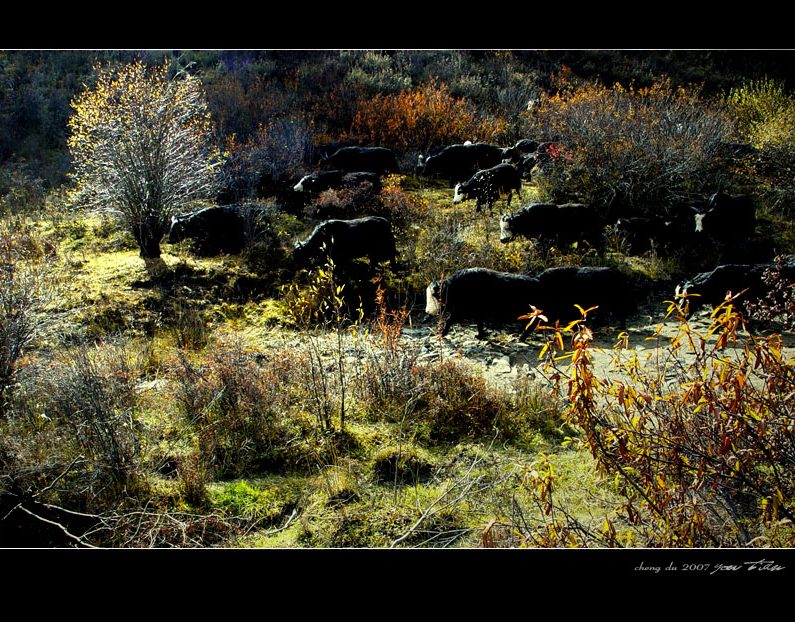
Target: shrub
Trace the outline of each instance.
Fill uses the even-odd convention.
[[[183,499],[194,507],[202,508],[209,505],[210,498],[207,486],[210,475],[206,459],[198,452],[179,458],[177,465],[177,472],[180,489]]]
[[[755,320],[768,321],[778,320],[785,330],[791,331],[795,330],[795,289],[794,284],[783,276],[782,271],[783,264],[787,258],[779,256],[775,260],[774,265],[765,270],[763,277],[767,290],[765,297],[758,301],[749,301],[745,303],[749,316]]]
[[[379,296],[376,302],[377,313],[370,323],[363,346],[357,353],[359,361],[352,384],[353,394],[359,411],[372,420],[386,421],[400,425],[400,434],[445,441],[464,438],[478,438],[498,434],[501,439],[517,438],[527,427],[524,419],[531,409],[525,403],[518,407],[509,394],[491,386],[476,369],[455,360],[423,361],[423,351],[417,341],[401,339],[401,334],[408,317],[407,309],[389,310],[385,302],[384,291],[379,285]]]
[[[378,200],[374,192],[371,184],[366,182],[354,188],[333,188],[323,191],[304,208],[304,212],[309,218],[317,220],[336,219],[347,219],[376,214],[377,209],[372,209]]]
[[[178,401],[183,414],[196,431],[200,458],[216,477],[225,478],[238,477],[280,466],[291,458],[286,447],[291,430],[289,415],[290,396],[285,390],[285,381],[293,378],[298,362],[289,351],[278,354],[261,366],[257,361],[257,353],[247,348],[237,339],[223,337],[215,342],[202,366],[196,366],[183,355],[177,371]]]
[[[244,211],[244,235],[245,243],[240,256],[249,270],[257,275],[258,280],[273,284],[282,278],[283,274],[286,270],[288,255],[286,250],[282,245],[281,239],[292,237],[293,233],[297,228],[297,223],[295,217],[284,213],[275,205],[271,203],[264,204],[254,204]]]
[[[498,119],[483,119],[467,100],[454,98],[449,93],[446,85],[432,82],[412,90],[404,90],[397,94],[378,95],[358,100],[351,131],[364,143],[389,147],[403,151],[418,149],[425,153],[430,147],[469,140],[484,141],[497,140],[504,128],[504,122]]]
[[[75,167],[75,199],[82,204],[111,212],[116,215],[124,228],[137,240],[142,259],[157,259],[161,256],[160,241],[169,226],[171,217],[195,201],[212,195],[216,185],[216,171],[221,161],[212,140],[213,130],[201,81],[183,72],[173,78],[168,75],[169,65],[148,69],[140,60],[115,70],[97,66],[98,82],[93,88],[86,88],[73,102],[74,113],[69,122],[71,133],[68,143]]]
[[[403,72],[396,62],[393,55],[387,55],[386,53],[373,50],[369,50],[356,54],[354,62],[345,80],[354,83],[363,88],[366,96],[387,93],[396,93],[411,86],[411,78]]]
[[[54,282],[53,267],[44,257],[52,250],[32,229],[20,221],[4,222],[0,226],[0,416],[4,413],[7,391],[12,387],[20,361],[37,336],[47,324],[43,313],[54,294]]]
[[[606,520],[600,537],[603,543],[614,545],[638,541],[645,546],[745,546],[777,542],[791,547],[793,534],[786,526],[794,519],[793,496],[795,489],[792,422],[795,392],[795,362],[782,356],[781,336],[738,338],[743,322],[730,298],[712,313],[712,325],[702,334],[689,325],[678,305],[670,302],[669,315],[678,318],[679,328],[657,366],[643,367],[635,353],[625,351],[628,335],[621,335],[616,345],[615,364],[625,379],[608,379],[597,374],[592,359],[592,334],[583,324],[574,324],[563,331],[572,335],[569,369],[558,377],[571,405],[566,420],[582,432],[580,443],[592,453],[600,473],[612,479],[624,502],[619,514],[633,529],[621,539],[612,520]],[[538,468],[535,479],[541,495],[550,495],[555,478],[549,470],[545,477]],[[564,533],[566,526],[548,524],[547,535]],[[550,340],[550,353],[563,342],[560,332]],[[546,504],[546,516],[553,514],[552,502]],[[552,545],[566,540],[552,538]]]
[[[327,506],[335,507],[350,503],[353,503],[360,500],[359,487],[356,474],[346,467],[342,467],[337,465],[328,465],[321,470],[323,495]]]
[[[575,434],[574,430],[566,424],[563,407],[559,399],[545,386],[524,376],[515,381],[513,403],[519,419],[532,430],[535,430],[548,439],[559,442],[564,440],[564,436]]]
[[[173,322],[170,326],[170,331],[174,338],[175,344],[182,349],[201,349],[209,342],[209,331],[201,311],[184,299],[178,298],[171,303],[173,314]]]
[[[301,177],[309,158],[314,138],[313,129],[299,119],[283,115],[271,117],[265,123],[261,123],[255,133],[246,140],[241,140],[234,134],[226,139],[227,159],[223,166],[218,197],[220,202],[227,204],[253,201],[258,198],[276,195],[284,188],[286,180]]]
[[[305,273],[307,284],[300,284],[295,281],[284,288],[284,300],[287,318],[290,323],[300,328],[306,329],[312,326],[323,325],[329,326],[333,325],[340,326],[350,317],[351,302],[344,298],[345,283],[340,284],[340,276],[336,273],[337,269],[332,260],[328,259],[325,265]],[[361,301],[359,301],[359,311],[361,308]]]
[[[558,93],[542,100],[536,108],[535,117],[542,135],[560,137],[550,153],[552,164],[539,180],[542,191],[555,202],[577,199],[604,207],[616,206],[640,213],[655,213],[675,202],[689,199],[690,195],[714,192],[720,180],[718,153],[720,143],[728,136],[730,127],[722,115],[701,98],[698,89],[673,88],[669,82],[659,82],[647,88],[624,87],[619,84],[609,87],[593,82],[577,87],[565,82]]]
[[[750,171],[752,181],[761,178],[760,190],[768,205],[787,214],[795,207],[795,125],[795,97],[785,89],[782,84],[770,79],[749,82],[739,88],[731,90],[726,99],[729,110],[737,124],[739,138],[750,143],[759,150],[759,156]]]
[[[738,136],[750,138],[758,147],[776,134],[774,130],[792,126],[795,102],[791,94],[787,92],[783,84],[770,79],[764,79],[750,82],[738,88],[732,89],[727,97],[727,102],[730,111],[737,125]]]
[[[432,364],[418,366],[415,373],[422,388],[416,407],[420,421],[430,438],[437,440],[448,440],[498,435],[502,438],[513,438],[519,433],[520,423],[515,416],[509,396],[492,387],[482,375],[463,363],[452,360],[441,360]]]
[[[390,175],[384,178],[381,194],[373,215],[378,215],[387,218],[395,229],[405,232],[413,224],[424,221],[430,212],[429,202],[416,194],[406,192],[403,186],[406,177],[396,175]]]
[[[204,73],[205,90],[207,94],[208,106],[217,124],[219,136],[234,136],[246,143],[256,134],[262,120],[281,116],[291,109],[290,97],[273,81],[258,75],[254,76],[247,72],[238,72],[228,71],[219,75],[208,72]]]
[[[497,219],[482,219],[431,210],[424,219],[407,230],[404,255],[409,266],[411,284],[424,293],[424,289],[432,280],[451,275],[458,270],[471,267],[481,267],[510,272],[524,272],[537,270],[554,265],[562,265],[566,262],[580,264],[587,259],[582,251],[565,253],[557,249],[549,250],[542,249],[534,240],[519,238],[508,244],[499,242],[499,225]]]
[[[78,472],[82,484],[73,486],[90,506],[101,509],[114,501],[135,493],[143,481],[140,459],[141,447],[141,430],[139,426],[136,385],[138,374],[132,354],[126,345],[113,346],[102,344],[92,347],[81,344],[60,356],[41,379],[40,398],[46,406],[44,412],[61,425],[69,440],[84,459],[82,468]]]
[[[414,407],[422,389],[416,373],[420,349],[416,344],[401,342],[400,337],[410,313],[405,306],[398,310],[390,310],[387,305],[386,292],[379,282],[376,297],[376,313],[371,321],[363,349],[358,355],[362,362],[357,366],[353,384],[354,394],[365,413],[388,420],[399,420],[414,413]]]
[[[22,164],[7,164],[0,168],[0,215],[10,214],[33,213],[41,212],[44,207],[46,194],[43,180],[33,176],[29,171],[26,165]]]

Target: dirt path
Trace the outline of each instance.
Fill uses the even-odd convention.
[[[423,351],[420,358],[429,360],[445,357],[464,359],[476,366],[491,383],[511,391],[517,378],[527,376],[546,382],[547,373],[539,356],[544,344],[543,337],[534,335],[525,343],[519,342],[517,335],[495,328],[489,330],[487,340],[477,340],[474,325],[454,326],[445,338],[439,339],[436,324],[425,324],[404,329],[404,339],[419,345]],[[642,369],[649,371],[663,369],[666,380],[676,381],[679,364],[687,365],[696,358],[687,346],[679,348],[674,361],[669,348],[671,341],[679,332],[680,324],[674,319],[655,318],[650,315],[638,315],[628,325],[628,348],[621,353],[622,360],[628,360],[634,353]],[[628,376],[613,363],[617,355],[615,347],[620,331],[614,328],[601,327],[594,330],[594,340],[591,352],[595,372],[598,377],[614,380],[627,380]],[[706,335],[711,322],[706,313],[690,319],[689,325],[695,332]],[[736,345],[723,351],[723,356],[730,359],[740,354],[744,345],[748,340],[748,333],[741,331]],[[795,357],[795,335],[784,333],[784,357]],[[562,361],[559,367],[565,371],[568,361]]]

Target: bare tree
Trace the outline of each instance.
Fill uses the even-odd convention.
[[[68,143],[74,160],[77,199],[81,204],[113,212],[139,243],[141,258],[148,259],[160,258],[160,240],[169,227],[172,215],[194,200],[211,196],[217,184],[216,170],[221,162],[218,150],[212,143],[213,127],[201,81],[183,71],[170,78],[167,64],[150,69],[139,61],[119,68],[97,67],[98,77],[96,85],[86,89],[71,103],[75,111],[69,122],[71,133]]]

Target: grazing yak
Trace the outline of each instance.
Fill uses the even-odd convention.
[[[479,171],[473,175],[470,179],[455,186],[453,200],[454,205],[474,198],[476,202],[476,212],[480,212],[482,206],[486,206],[492,213],[494,204],[503,193],[507,193],[509,206],[514,191],[521,200],[521,178],[516,168],[509,164],[503,163],[491,168]]]
[[[535,306],[543,310],[544,314],[550,321],[569,321],[580,318],[580,313],[575,304],[584,308],[599,307],[588,316],[595,322],[604,323],[609,316],[618,323],[621,328],[625,327],[626,319],[637,309],[638,291],[625,274],[613,267],[587,267],[563,266],[545,270],[537,275],[541,292],[538,302]]]
[[[624,274],[613,268],[594,268],[562,267],[545,270],[536,277],[495,271],[483,268],[471,268],[458,271],[445,280],[432,282],[426,289],[426,312],[430,315],[442,315],[445,319],[440,335],[445,336],[453,324],[470,321],[477,325],[477,336],[481,339],[485,337],[484,322],[520,322],[522,329],[520,340],[524,341],[532,328],[527,320],[517,319],[531,311],[531,306],[541,309],[549,321],[576,319],[580,317],[575,305],[585,308],[598,306],[595,316],[598,321],[611,315],[623,326],[636,305],[635,291]]]
[[[441,332],[441,336],[446,336],[452,325],[469,321],[477,325],[477,335],[479,339],[485,338],[484,322],[519,322],[518,317],[531,311],[530,305],[539,298],[539,284],[538,279],[524,275],[499,272],[483,268],[468,268],[457,272],[441,282],[435,280],[426,288],[426,312],[430,315],[443,315],[445,319]],[[529,331],[526,327],[528,321],[521,321],[523,326],[521,340],[525,339]]]
[[[318,194],[326,190],[340,188],[354,188],[364,183],[370,183],[376,193],[381,191],[381,181],[379,176],[375,173],[365,171],[361,171],[346,173],[340,170],[330,170],[317,172],[309,174],[301,178],[299,182],[292,187],[295,192],[303,192],[309,194]]]
[[[613,232],[623,239],[628,254],[639,254],[649,251],[654,247],[670,250],[689,246],[692,243],[696,242],[693,218],[694,214],[693,210],[689,210],[684,221],[666,217],[622,217],[616,220],[613,226]]]
[[[469,179],[476,171],[493,167],[502,163],[504,156],[503,148],[485,143],[466,143],[447,146],[437,153],[423,159],[423,176],[447,179],[452,184]]]
[[[322,161],[323,165],[347,172],[357,172],[361,171],[384,175],[390,173],[400,173],[399,167],[394,152],[390,149],[382,147],[364,147],[353,146],[341,148]]]
[[[695,231],[709,236],[718,240],[728,240],[746,237],[753,233],[756,224],[755,211],[752,201],[747,195],[731,195],[721,192],[712,195],[708,200],[705,211],[695,213]]]
[[[603,232],[604,224],[596,209],[586,204],[532,204],[515,213],[503,215],[500,220],[500,242],[505,243],[510,242],[517,236],[532,238],[539,238],[544,242],[559,246],[585,240],[597,247],[603,243]]]
[[[692,314],[703,306],[709,304],[713,309],[724,302],[728,291],[735,295],[747,289],[737,301],[741,304],[746,301],[757,301],[766,297],[770,289],[764,278],[767,269],[777,271],[783,280],[795,283],[795,255],[778,257],[778,261],[754,264],[721,264],[711,271],[700,273],[678,285],[675,290],[675,298],[687,297],[688,316]]]
[[[239,254],[248,243],[261,243],[265,241],[272,245],[278,246],[278,240],[272,225],[272,217],[281,210],[275,205],[234,204],[207,208],[172,217],[168,240],[172,244],[188,239],[192,241],[193,251],[200,256],[214,256],[222,253]]]
[[[622,240],[623,246],[629,254],[637,254],[649,251],[656,245],[663,245],[667,239],[667,229],[666,222],[663,218],[647,217],[622,217],[617,220],[612,227],[615,235]]]
[[[169,234],[168,242],[172,244],[177,243],[186,239],[191,239],[197,254],[204,256],[212,256],[222,253],[235,254],[240,253],[246,242],[246,222],[252,208],[247,206],[234,205],[207,208],[181,215],[173,215]]]
[[[503,150],[503,162],[518,164],[526,157],[537,152],[540,143],[536,140],[528,139],[522,139],[510,147]]]
[[[293,252],[293,258],[295,266],[302,267],[321,264],[326,258],[331,259],[335,265],[344,267],[357,258],[368,257],[372,264],[387,261],[394,262],[397,254],[394,235],[389,221],[384,218],[372,216],[350,220],[328,220],[320,223],[306,239],[295,244]]]

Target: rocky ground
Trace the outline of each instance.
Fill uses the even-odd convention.
[[[413,326],[404,330],[404,339],[419,344],[423,351],[422,358],[455,357],[464,359],[481,369],[484,376],[497,386],[510,390],[519,376],[528,376],[541,382],[547,382],[551,372],[539,357],[548,334],[536,332],[524,343],[520,342],[517,334],[512,334],[502,327],[490,327],[485,340],[477,339],[474,325],[454,326],[446,337],[439,339],[436,323]],[[649,372],[658,368],[668,380],[675,380],[682,365],[687,365],[695,359],[695,353],[686,343],[673,354],[670,347],[671,342],[682,330],[681,322],[672,318],[665,319],[663,311],[655,317],[652,313],[642,313],[629,320],[627,328],[627,347],[618,354],[616,346],[621,331],[614,327],[596,327],[593,332],[592,359],[596,376],[610,380],[627,380],[627,375],[616,360],[627,362],[634,355],[643,369]],[[708,311],[689,318],[688,325],[695,333],[706,336],[712,323]],[[749,331],[739,330],[737,343],[724,350],[727,357],[738,356],[750,338]],[[785,357],[795,357],[795,334],[782,333]],[[752,329],[755,335],[779,332],[769,328],[765,330]],[[564,372],[569,360],[562,360],[558,365]],[[570,340],[564,338],[564,346],[571,348]],[[716,336],[710,336],[707,342],[714,342]]]
[[[477,339],[475,324],[454,325],[445,338],[440,338],[438,323],[419,312],[404,328],[398,345],[410,351],[418,363],[446,358],[467,361],[496,387],[509,391],[514,391],[518,379],[525,377],[551,386],[550,377],[554,371],[539,357],[549,333],[539,331],[531,334],[526,343],[519,342],[518,335],[508,327],[496,325],[486,327],[487,339]],[[617,327],[599,326],[593,329],[593,343],[590,350],[595,376],[609,381],[630,379],[620,362],[625,363],[635,357],[641,370],[653,376],[661,377],[667,384],[681,381],[681,370],[695,359],[696,354],[685,339],[675,353],[671,350],[670,343],[683,329],[682,324],[674,318],[664,319],[665,309],[661,307],[658,314],[648,308],[627,321],[626,347],[618,351],[616,345],[622,332]],[[335,363],[340,347],[333,332],[315,332],[310,334],[274,329],[259,334],[256,340],[263,349],[285,349],[296,350],[305,348],[311,338],[315,347],[327,361],[329,374],[336,373]],[[347,370],[353,370],[364,361],[368,341],[360,330],[355,336],[346,335],[342,343],[342,352]],[[689,319],[688,325],[693,332],[706,337],[711,323],[709,313],[705,311]],[[740,355],[744,345],[751,340],[748,332],[740,329],[737,342],[724,350],[720,356],[732,359]],[[782,333],[785,357],[795,357],[795,334]],[[568,359],[561,359],[556,366],[565,376],[569,363]],[[781,333],[774,327],[757,331],[753,334]],[[570,338],[566,337],[563,344],[567,349],[571,348]],[[716,336],[709,336],[706,343],[714,342]]]

